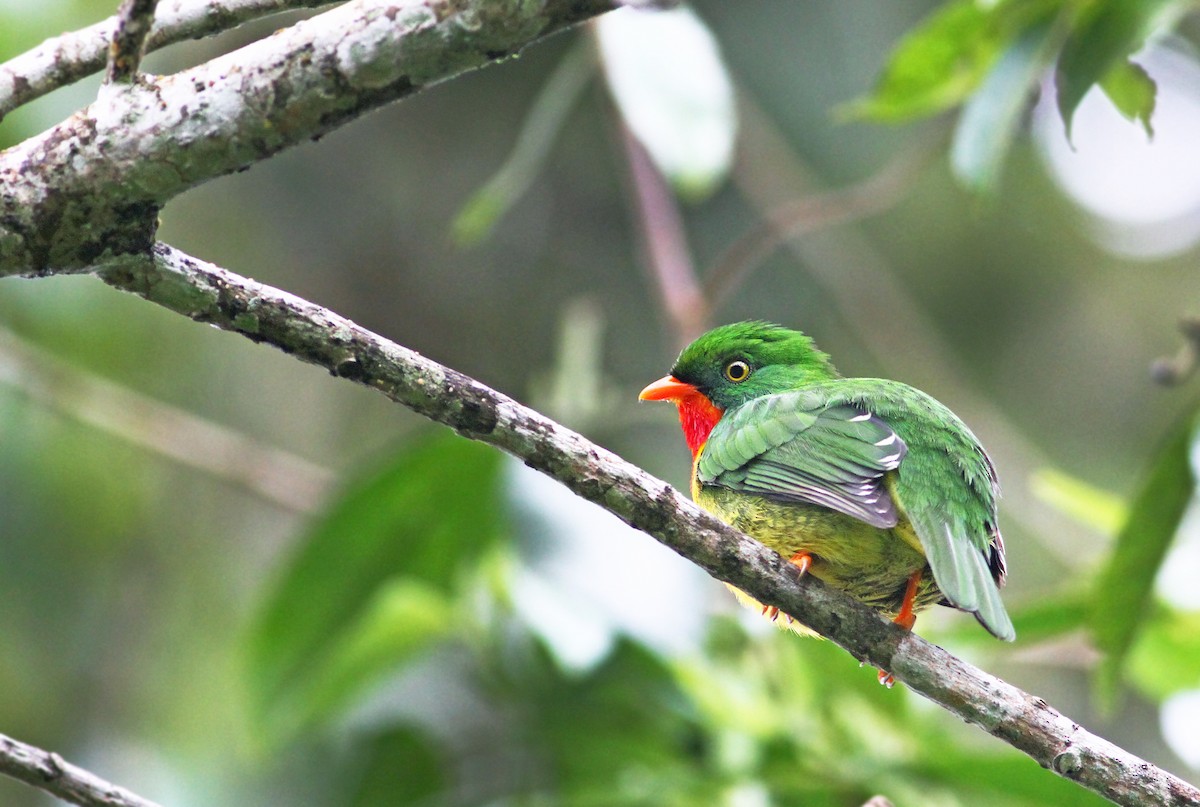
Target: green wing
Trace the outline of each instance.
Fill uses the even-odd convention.
[[[874,379],[847,379],[813,386],[802,390],[760,397],[726,414],[709,437],[696,471],[701,482],[773,498],[825,506],[881,528],[896,527],[899,512],[908,517],[948,605],[973,613],[984,627],[999,638],[1010,641],[1016,635],[998,593],[1004,577],[1004,547],[996,522],[997,485],[990,461],[969,429],[948,409],[925,394],[901,383]],[[886,475],[894,471],[894,486],[889,494]]]
[[[783,500],[821,505],[859,519],[879,528],[892,528],[898,523],[897,509],[883,482],[886,473],[899,468],[907,449],[903,441],[885,421],[849,403],[831,404],[820,396],[801,391],[759,397],[725,415],[709,437],[697,469],[700,482]]]

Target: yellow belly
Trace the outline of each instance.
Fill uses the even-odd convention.
[[[880,529],[854,518],[820,506],[780,502],[749,494],[736,493],[720,487],[699,486],[693,481],[693,497],[700,506],[789,559],[801,552],[811,554],[813,561],[809,572],[831,586],[841,590],[890,617],[894,617],[900,610],[909,578],[918,570],[925,570],[917,596],[916,608],[923,608],[941,599],[916,536],[905,518],[893,529]],[[730,587],[745,605],[761,610],[763,606],[745,593]],[[781,619],[776,622],[806,634],[812,633],[791,620]]]

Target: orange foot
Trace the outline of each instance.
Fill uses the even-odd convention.
[[[806,552],[799,552],[790,557],[790,562],[797,566],[801,575],[806,574],[812,565],[812,555]],[[777,606],[762,606],[762,615],[768,617],[772,622],[776,620],[780,612]],[[789,622],[793,621],[791,617],[785,614]]]
[[[915,623],[916,616],[914,612],[914,605],[923,571],[919,569],[910,576],[900,611],[894,619],[894,623],[906,629],[911,631]],[[890,688],[894,685],[895,680],[891,673],[880,669],[878,676],[878,680],[880,684]]]

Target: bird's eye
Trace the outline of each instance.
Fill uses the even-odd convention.
[[[737,360],[728,364],[725,368],[724,373],[726,378],[730,381],[736,383],[740,383],[750,376],[751,370],[748,364],[745,361]]]

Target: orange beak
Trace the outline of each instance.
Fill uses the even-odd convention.
[[[680,381],[669,374],[645,387],[639,394],[639,400],[654,401],[677,401],[697,394],[697,390],[693,385]]]

